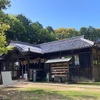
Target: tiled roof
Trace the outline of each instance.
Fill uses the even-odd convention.
[[[42,54],[55,52],[62,51],[72,50],[73,48],[73,50],[77,49],[90,47],[94,45],[94,42],[86,39],[85,40],[83,36],[79,36],[77,37],[69,38],[56,41],[44,43],[40,44],[34,45],[27,43],[15,41],[10,43],[10,45],[15,47],[22,52],[28,52],[28,51],[30,47],[30,50],[31,52],[40,53]]]
[[[39,44],[37,46],[41,48],[42,49],[42,53],[48,53],[62,51],[64,51],[67,50],[65,51],[69,50],[83,48],[90,47],[94,45],[94,42],[93,42],[89,40],[83,38],[85,37],[81,36],[76,37],[70,38],[69,38],[61,40],[51,42]]]
[[[28,43],[16,41],[12,41],[10,44],[10,46],[13,46],[19,50],[19,51],[24,52],[28,52],[29,51],[37,53],[42,53],[42,51],[39,47],[35,47],[34,45]]]

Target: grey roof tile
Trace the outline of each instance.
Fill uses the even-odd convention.
[[[43,53],[48,53],[60,51],[69,50],[82,48],[89,47],[94,45],[94,42],[91,41],[83,38],[83,36],[78,36],[80,37],[76,37],[65,39],[52,42],[44,43],[36,45],[41,48]]]
[[[31,44],[17,41],[14,41],[10,43],[10,46],[13,46],[19,50],[19,51],[24,52],[28,52],[30,49],[31,52],[40,53],[41,55],[42,51],[40,48],[38,48]]]
[[[77,37],[69,38],[61,40],[50,42],[39,44],[35,45],[27,43],[15,41],[14,41],[9,44],[17,48],[19,51],[24,52],[28,52],[28,48],[29,50],[29,47],[31,52],[40,53],[42,54],[55,52],[68,50],[77,49],[83,48],[90,47],[94,45],[94,42],[86,39],[85,40],[83,36],[79,36]]]

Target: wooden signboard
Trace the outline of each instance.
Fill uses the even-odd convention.
[[[58,77],[67,76],[67,74],[69,71],[68,67],[69,69],[69,67],[67,62],[63,63],[59,63],[51,64],[51,73],[52,77],[58,76],[60,76]]]

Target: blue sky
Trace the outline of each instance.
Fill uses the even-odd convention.
[[[38,21],[42,24],[44,28],[48,26],[52,26],[54,29],[61,28],[74,28],[79,30],[82,26],[89,27],[87,26],[92,26],[96,28],[100,28],[100,0],[11,0],[12,3],[10,4],[12,5],[9,9],[5,10],[6,13],[13,14],[22,14],[24,15],[34,22]]]

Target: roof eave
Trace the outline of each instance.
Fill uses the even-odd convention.
[[[55,51],[49,52],[44,53],[46,52],[42,53],[44,54],[54,53],[67,51],[74,50],[83,49],[88,48],[92,48],[94,46],[92,45],[90,46],[88,46],[79,48],[75,48],[64,50]]]

